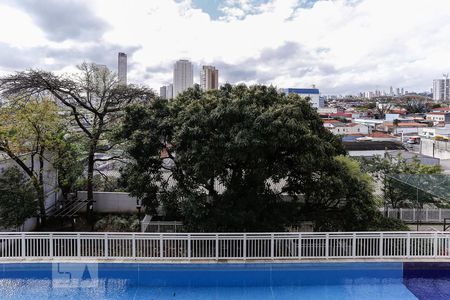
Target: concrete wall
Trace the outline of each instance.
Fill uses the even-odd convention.
[[[421,138],[420,152],[421,154],[441,159],[441,160],[445,160],[450,159],[450,144],[449,142],[430,140],[432,139],[427,139],[423,138],[422,140]]]
[[[119,192],[94,192],[94,211],[101,213],[137,213],[138,211],[136,207],[137,199],[134,197],[129,196],[129,193]],[[87,191],[78,191],[77,194],[78,199],[83,200],[87,199]]]

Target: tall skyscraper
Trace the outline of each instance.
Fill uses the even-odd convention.
[[[217,89],[219,88],[218,77],[218,70],[213,66],[203,66],[201,71],[200,74],[200,80],[201,88],[205,91],[213,89]]]
[[[443,79],[437,79],[433,80],[433,100],[436,101],[450,101],[450,81],[449,76],[448,74],[444,74]]]
[[[127,83],[127,56],[125,53],[119,52],[118,55],[118,79],[120,84],[126,85]]]
[[[191,62],[187,60],[179,60],[174,64],[173,81],[173,97],[176,97],[180,93],[184,91],[193,86],[193,66]]]

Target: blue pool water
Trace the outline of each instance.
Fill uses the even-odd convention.
[[[296,264],[145,264],[133,263],[129,264],[115,263],[96,264],[68,263],[33,263],[9,264],[0,264],[0,299],[122,299],[259,299],[406,299],[450,299],[450,264],[400,263],[334,263]]]

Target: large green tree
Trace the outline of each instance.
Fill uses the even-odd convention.
[[[36,192],[33,186],[18,168],[14,167],[5,170],[0,176],[0,228],[7,229],[20,226],[24,223],[26,219],[36,215],[38,208],[38,203],[36,200]]]
[[[303,220],[315,221],[317,229],[365,229],[376,212],[369,184],[359,176],[355,176],[345,160],[336,158],[345,152],[338,138],[325,129],[320,118],[307,99],[303,99],[296,95],[287,95],[277,92],[276,88],[263,86],[225,85],[220,90],[204,92],[197,87],[190,89],[169,102],[159,99],[147,106],[137,106],[128,108],[119,137],[129,139],[127,152],[132,161],[123,172],[123,180],[132,194],[143,199],[148,213],[154,213],[161,204],[167,216],[182,218],[189,230],[212,231],[250,231],[283,230],[290,225],[296,225]]]
[[[34,70],[20,72],[0,78],[0,90],[3,96],[8,97],[12,96],[26,99],[31,95],[50,95],[65,107],[73,122],[73,127],[78,129],[84,136],[87,149],[85,159],[87,167],[87,189],[88,211],[92,212],[94,174],[96,163],[117,159],[121,156],[119,151],[108,156],[101,156],[102,153],[111,153],[116,145],[108,137],[120,119],[125,107],[133,103],[149,101],[153,98],[154,93],[146,87],[119,84],[117,75],[106,68],[95,64],[82,63],[79,67],[79,72],[71,75],[58,75],[48,71]]]

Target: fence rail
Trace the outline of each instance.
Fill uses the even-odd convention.
[[[0,233],[0,259],[40,258],[53,259],[66,258],[123,259],[168,260],[223,260],[274,259],[278,260],[327,259],[349,258],[354,259],[368,259],[372,258],[381,259],[404,258],[450,258],[450,234],[443,232],[345,232],[343,233],[245,233],[166,233],[162,234],[142,233]]]
[[[388,208],[387,213],[388,217],[402,220],[406,222],[410,222],[433,223],[444,223],[444,219],[450,219],[450,209],[430,208],[419,209],[411,208],[402,208],[396,209],[392,208]],[[383,212],[386,210],[382,209],[380,210]]]

